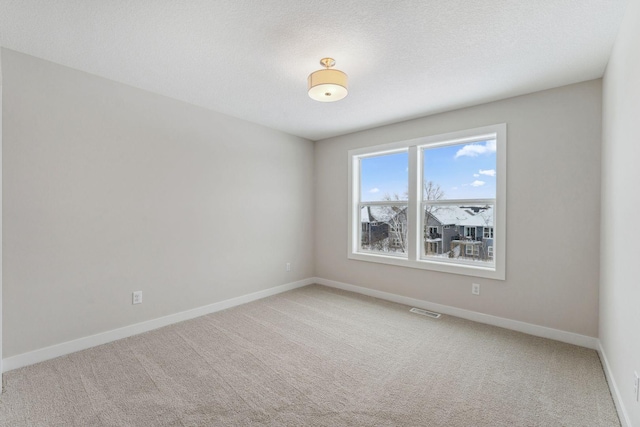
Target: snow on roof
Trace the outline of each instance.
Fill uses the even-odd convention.
[[[494,214],[493,210],[493,206],[478,206],[474,205],[466,206],[447,206],[437,205],[439,206],[432,206],[431,215],[439,221],[441,225],[448,225],[452,224],[465,226],[492,227]]]
[[[389,222],[394,216],[398,215],[398,211],[402,212],[405,208],[396,208],[389,206],[364,206],[361,210],[361,222]]]
[[[431,215],[439,221],[441,225],[456,225],[472,227],[493,227],[494,210],[493,206],[476,205],[466,205],[458,206],[452,205],[444,206],[442,205],[432,206]],[[361,222],[365,223],[374,222],[387,222],[398,213],[388,206],[366,206],[361,208]]]

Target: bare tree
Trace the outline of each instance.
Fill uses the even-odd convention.
[[[386,210],[386,221],[389,227],[388,248],[399,248],[402,252],[406,253],[407,249],[407,208],[399,206],[388,206]],[[392,195],[386,194],[382,199],[386,201],[406,201],[408,198],[408,192],[404,192],[403,197],[396,193]]]
[[[444,196],[444,192],[441,188],[439,184],[437,184],[432,181],[428,181],[424,183],[424,187],[423,200],[441,200]],[[426,229],[428,222],[429,218],[431,218],[433,213],[440,207],[428,204],[425,209],[424,225],[425,229],[424,231],[426,235]]]
[[[395,206],[388,206],[384,215],[389,228],[389,235],[387,240],[384,245],[386,250],[390,250],[395,247],[406,253],[408,240],[407,213],[407,207]],[[438,200],[444,197],[444,193],[439,184],[436,184],[431,181],[424,182],[424,200]],[[408,191],[401,195],[397,193],[389,194],[385,194],[382,200],[389,201],[404,201],[408,200]],[[432,211],[437,208],[428,204],[425,214],[425,228]]]
[[[431,236],[429,232],[429,219],[433,220],[437,219],[435,215],[439,210],[448,209],[438,205],[427,204],[425,207],[423,226],[423,243],[425,252],[429,251],[427,239],[432,239],[437,236]],[[432,181],[425,181],[423,187],[423,200],[427,201],[432,200],[441,200],[444,196],[444,192],[440,186]],[[439,237],[443,237],[442,233]]]
[[[428,181],[424,183],[424,200],[441,200],[444,196],[444,192],[441,188],[439,184],[436,184],[432,181]]]

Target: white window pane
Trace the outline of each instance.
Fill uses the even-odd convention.
[[[490,140],[450,145],[423,149],[423,200],[479,199],[496,199],[496,142],[494,138]]]
[[[360,201],[373,201],[404,200],[408,200],[408,151],[369,157],[360,158]]]
[[[398,206],[392,205],[367,205],[360,208],[360,250],[392,255],[406,256],[407,248],[407,219],[406,215],[407,205]]]
[[[425,233],[424,240],[423,259],[443,260],[448,262],[477,263],[484,265],[493,263],[493,233],[494,203],[480,204],[461,204],[439,204],[435,205],[423,204],[423,223],[426,230],[431,230],[437,227],[440,233]],[[491,237],[487,236],[485,230],[491,230]]]

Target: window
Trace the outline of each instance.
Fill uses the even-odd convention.
[[[427,235],[432,236],[438,235],[439,234],[437,226],[430,226],[432,227],[428,227],[427,231]]]
[[[383,254],[399,257],[406,257],[407,235],[406,219],[407,201],[407,192],[393,192],[394,188],[405,188],[408,184],[406,170],[408,162],[408,149],[389,153],[375,153],[370,156],[360,156],[359,161],[359,180],[361,184],[358,197],[360,214],[358,220],[363,231],[359,237],[358,251],[362,253]]]
[[[506,125],[502,124],[442,135],[431,136],[373,147],[349,151],[349,258],[353,259],[504,280],[505,265]]]
[[[426,248],[427,254],[434,253],[439,253],[439,247],[438,242],[428,241],[426,244]]]
[[[464,236],[470,239],[475,239],[476,233],[476,228],[474,227],[464,226]]]

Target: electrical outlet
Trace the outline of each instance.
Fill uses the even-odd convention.
[[[142,291],[134,291],[132,295],[132,304],[141,304],[142,302]]]
[[[287,262],[285,267],[286,271],[286,272],[290,272],[291,270],[291,263]]]
[[[634,395],[636,402],[640,402],[640,379],[637,372],[634,372]]]
[[[475,295],[480,295],[480,284],[474,283],[472,283],[472,294]]]

